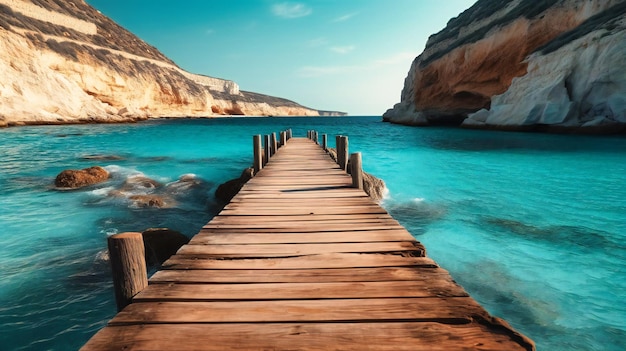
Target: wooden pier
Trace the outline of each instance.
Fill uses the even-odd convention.
[[[425,255],[424,247],[382,208],[358,188],[354,188],[352,177],[339,167],[319,145],[307,138],[291,138],[266,162],[259,162],[259,171],[218,215],[172,257],[149,280],[148,286],[140,293],[80,350],[112,350],[534,350],[533,342],[514,330],[505,322],[491,316],[458,285],[447,272]]]

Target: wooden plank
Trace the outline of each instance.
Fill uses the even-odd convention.
[[[455,325],[427,322],[394,322],[390,323],[286,323],[252,324],[239,323],[231,324],[174,324],[113,326],[103,329],[83,347],[81,351],[156,350],[177,350],[181,351],[202,350],[208,351],[241,350],[335,350],[356,351],[369,350],[392,351],[460,351],[480,350],[484,351],[525,350],[512,335],[494,331],[488,326],[476,323]],[[211,342],[206,342],[209,335]],[[491,337],[485,338],[488,333]]]
[[[423,257],[404,257],[399,255],[343,253],[334,253],[330,254],[324,254],[278,258],[217,259],[208,257],[200,259],[195,259],[194,257],[174,255],[161,266],[165,269],[280,269],[298,269],[321,268],[354,268],[377,267],[437,267],[436,263],[429,258]]]
[[[272,215],[279,211],[283,211],[285,215],[297,215],[320,214],[336,214],[341,212],[341,210],[335,207],[329,207],[323,208],[319,207],[315,208],[283,208],[268,207],[264,208],[260,208],[254,211],[255,214],[260,215]],[[357,214],[388,214],[383,208],[368,207],[370,208],[363,207],[363,208],[354,207],[349,209],[345,209],[344,213]],[[223,210],[221,214],[226,215],[230,215],[251,214],[251,209],[235,209],[231,207]]]
[[[130,304],[110,321],[109,325],[119,325],[133,323],[235,323],[258,322],[307,322],[372,321],[376,320],[385,321],[425,321],[445,323],[471,323],[475,316],[485,316],[486,312],[473,299],[466,297],[434,298],[388,298],[366,299],[304,300],[201,302],[139,302]]]
[[[230,231],[211,230],[203,229],[200,233],[193,237],[189,243],[193,245],[226,244],[244,244],[301,243],[340,243],[359,242],[363,243],[370,242],[410,241],[414,239],[408,232],[400,230],[390,230],[351,232],[343,232],[340,236],[324,232],[302,233],[269,233],[241,233]]]
[[[430,279],[445,279],[454,282],[451,276],[444,270],[440,268],[424,267],[373,267],[369,268],[347,268],[325,269],[284,269],[248,270],[226,269],[202,270],[159,270],[150,279],[150,284],[159,284],[176,282],[181,283],[296,283],[327,282],[365,282],[388,281],[419,281],[424,282]]]
[[[292,221],[327,221],[344,220],[342,221],[351,220],[374,220],[393,221],[397,224],[397,221],[387,214],[326,214],[290,215],[277,214],[275,215],[260,215],[252,213],[253,214],[229,215],[216,215],[210,222],[241,221],[249,222],[272,221],[283,221],[287,220]]]
[[[468,297],[467,293],[459,286],[446,279],[438,279],[432,276],[429,281],[338,282],[290,283],[223,284],[158,284],[150,285],[133,298],[133,303],[155,301],[206,301],[229,300],[237,301],[250,300],[290,300],[313,299],[348,299],[381,298],[426,297]]]
[[[350,214],[346,215],[342,219],[339,215],[335,218],[323,218],[324,215],[317,215],[313,215],[273,216],[264,216],[260,215],[252,216],[248,215],[220,216],[213,218],[210,223],[213,224],[242,224],[255,223],[259,224],[263,223],[272,224],[300,223],[307,224],[323,224],[327,226],[331,226],[335,224],[366,223],[373,223],[397,225],[400,223],[391,218],[383,218],[387,215],[381,214]]]
[[[240,245],[236,244],[210,245],[184,245],[178,250],[177,255],[189,255],[198,257],[207,255],[212,256],[235,257],[278,257],[302,255],[308,255],[332,253],[364,253],[368,252],[381,253],[383,252],[420,251],[421,247],[413,242],[401,241],[399,242],[350,243],[324,243],[306,244],[302,243],[290,244],[244,244]]]

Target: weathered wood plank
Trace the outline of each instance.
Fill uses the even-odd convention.
[[[513,336],[494,331],[487,326],[476,323],[455,325],[427,322],[394,322],[390,323],[308,323],[304,324],[288,323],[254,324],[237,323],[233,324],[175,324],[112,326],[101,330],[81,351],[156,350],[178,350],[182,351],[201,350],[209,351],[242,350],[335,350],[356,351],[369,350],[392,351],[494,351],[531,349],[522,347]],[[207,343],[207,335],[212,336]]]
[[[248,270],[228,269],[200,270],[161,270],[155,273],[150,279],[150,284],[171,283],[282,283],[341,282],[365,282],[388,281],[415,281],[426,282],[431,279],[445,279],[454,285],[454,281],[447,271],[440,268],[424,267],[372,267],[370,268],[346,268],[324,269],[283,269]]]
[[[421,251],[421,248],[412,241],[401,241],[399,242],[352,243],[336,243],[306,244],[302,243],[292,244],[250,244],[194,245],[184,245],[178,250],[177,255],[189,255],[199,257],[204,255],[230,257],[279,257],[301,255],[308,255],[332,253],[361,253],[372,252],[376,253],[410,251]]]
[[[175,255],[165,262],[162,267],[165,269],[298,269],[321,268],[354,268],[377,267],[437,267],[436,263],[429,258],[423,257],[405,257],[393,254],[368,254],[346,253],[334,253],[330,254],[324,254],[278,258],[260,258],[218,259],[207,257],[197,259],[192,257]]]
[[[455,324],[471,323],[474,317],[486,317],[486,311],[472,299],[467,297],[433,298],[393,298],[359,299],[294,300],[206,302],[139,302],[130,304],[110,321],[109,325],[119,325],[133,323],[234,323],[257,322],[298,322],[379,321],[425,321]]]
[[[377,231],[343,232],[341,236],[324,232],[302,233],[242,233],[234,231],[222,230],[214,230],[202,229],[200,233],[193,237],[189,243],[193,245],[226,244],[244,244],[301,243],[348,243],[352,242],[356,243],[402,241],[411,241],[413,238],[408,232],[400,230],[383,230]]]
[[[133,302],[179,301],[256,300],[289,300],[312,299],[352,299],[375,298],[426,297],[468,297],[467,293],[459,286],[451,283],[448,279],[438,279],[434,276],[427,281],[339,282],[289,283],[222,284],[158,284],[150,285],[133,298]]]

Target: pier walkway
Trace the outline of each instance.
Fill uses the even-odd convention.
[[[492,317],[457,284],[446,271],[425,255],[425,249],[398,222],[361,190],[353,188],[351,177],[338,166],[319,145],[306,138],[293,138],[280,148],[267,165],[241,189],[231,202],[152,276],[147,287],[140,293],[80,350],[86,351],[103,350],[458,350],[534,350],[533,342],[510,328],[504,321]]]

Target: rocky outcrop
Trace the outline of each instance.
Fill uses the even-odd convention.
[[[385,182],[381,179],[376,177],[373,175],[363,171],[363,189],[368,195],[371,198],[375,201],[379,201],[383,200],[388,190],[387,190]]]
[[[375,201],[379,201],[383,200],[388,190],[384,181],[385,180],[380,179],[373,175],[363,171],[363,190],[371,199]],[[335,161],[337,161],[337,152],[335,148],[328,148],[327,151],[330,157]],[[350,161],[348,160],[347,170],[349,175],[351,170]]]
[[[241,189],[245,183],[251,179],[254,175],[254,168],[246,168],[242,173],[239,178],[232,179],[224,183],[219,185],[215,192],[216,198],[225,203],[229,202]]]
[[[150,228],[142,232],[145,250],[145,258],[148,266],[156,266],[160,265],[167,260],[171,256],[177,252],[179,248],[189,242],[189,238],[179,232],[166,228]]]
[[[546,1],[518,0],[512,1],[480,0],[472,7],[450,21],[445,29],[430,37],[425,50],[413,63],[406,79],[400,102],[382,116],[385,121],[414,125],[450,124],[484,128],[561,131],[596,131],[611,132],[623,130],[625,125],[626,65],[622,58],[626,52],[625,24],[626,3],[619,0],[552,0]]]
[[[59,188],[64,188],[75,189],[97,184],[106,181],[109,177],[109,173],[104,168],[97,166],[92,167],[80,170],[65,170],[58,174],[55,180],[55,186]]]
[[[81,0],[70,2],[63,0],[0,0],[0,122],[0,126],[31,124],[94,123],[127,122],[159,117],[206,117],[226,115],[319,115],[317,110],[304,107],[290,101],[253,93],[240,91],[238,85],[231,81],[189,73],[181,69],[157,50],[110,20]]]

